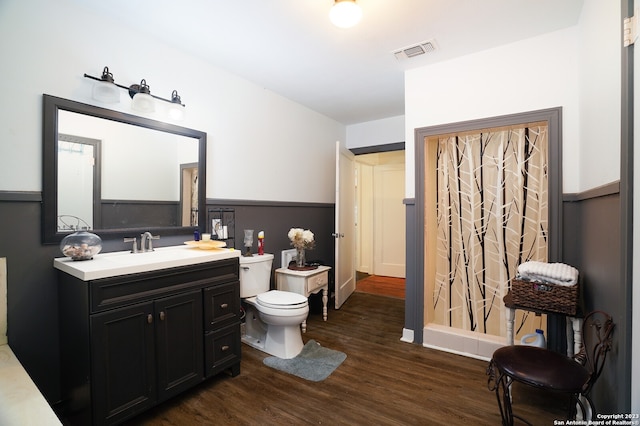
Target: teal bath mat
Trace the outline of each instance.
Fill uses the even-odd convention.
[[[269,357],[264,359],[263,363],[268,366],[281,371],[300,377],[307,380],[317,382],[325,379],[348,357],[342,352],[322,347],[320,344],[313,340],[309,340],[304,346],[301,352],[296,357],[289,359],[283,359],[276,357]]]

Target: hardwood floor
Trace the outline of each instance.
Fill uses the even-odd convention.
[[[356,291],[361,292],[403,299],[405,298],[405,278],[400,278],[363,274],[358,274],[359,276],[356,282]]]
[[[500,425],[500,418],[495,395],[487,389],[486,362],[434,350],[400,341],[404,320],[404,301],[400,299],[355,292],[339,310],[330,309],[327,322],[322,322],[322,314],[310,314],[304,341],[313,339],[326,347],[347,353],[347,358],[335,372],[322,382],[312,382],[266,367],[262,361],[268,355],[243,344],[241,374],[234,378],[223,375],[204,382],[199,386],[130,421],[132,425],[363,425]],[[514,411],[537,425],[552,425],[555,418],[562,418],[563,411],[554,411],[549,398],[537,399],[523,389],[514,387]],[[533,404],[545,407],[545,413]]]

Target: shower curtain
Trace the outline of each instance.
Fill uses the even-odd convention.
[[[505,336],[505,310],[502,298],[507,292],[519,264],[528,260],[547,261],[548,199],[548,174],[547,169],[548,139],[546,122],[439,137],[437,141],[435,182],[436,228],[435,272],[432,302],[434,323],[458,329],[497,336]],[[519,310],[514,331],[525,331],[539,326],[530,324],[523,329],[529,315]]]

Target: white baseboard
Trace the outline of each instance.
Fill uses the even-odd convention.
[[[400,340],[404,342],[411,343],[413,343],[415,341],[414,336],[414,330],[403,328],[403,331],[402,336]]]
[[[506,339],[502,337],[493,336],[462,330],[454,330],[448,327],[430,324],[423,328],[423,346],[447,352],[483,360],[490,360],[495,350],[506,345]]]

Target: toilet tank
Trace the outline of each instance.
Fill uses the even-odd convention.
[[[239,263],[240,270],[239,274],[240,286],[240,298],[252,297],[270,290],[270,285],[271,271],[274,255],[266,253],[263,255],[253,255],[250,257],[240,256]]]

